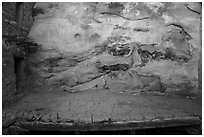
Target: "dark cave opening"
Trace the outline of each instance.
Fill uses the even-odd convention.
[[[18,90],[22,88],[25,81],[25,71],[24,73],[25,62],[23,58],[14,57],[14,65],[15,63],[14,67],[16,78],[16,89]]]

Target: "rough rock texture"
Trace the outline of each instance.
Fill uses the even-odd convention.
[[[134,94],[144,91],[165,92],[177,92],[181,91],[188,92],[194,89],[198,86],[198,62],[201,49],[200,38],[200,23],[201,19],[199,3],[37,3],[35,7],[39,14],[35,16],[35,21],[29,33],[29,37],[42,46],[37,53],[30,55],[29,60],[32,70],[38,80],[45,81],[51,88],[55,87],[59,87],[65,91],[76,92],[80,90],[100,88],[105,88],[115,92]]]
[[[16,87],[16,81],[15,72],[13,56],[12,52],[10,51],[5,42],[6,41],[1,41],[3,42],[2,47],[2,71],[5,73],[2,73],[2,98],[3,106],[7,104],[4,103],[11,101],[15,93]]]
[[[26,37],[28,34],[30,28],[33,22],[32,14],[33,14],[31,9],[32,9],[35,3],[33,2],[24,2],[23,5],[23,15],[22,26],[18,26],[16,22],[16,2],[2,2],[2,34],[5,35],[11,35],[13,34],[22,36]]]
[[[16,62],[23,62],[22,64],[24,65],[26,61],[25,56],[25,51],[22,46],[23,45],[27,47],[26,43],[24,43],[21,41],[17,43],[16,42],[18,36],[25,38],[28,34],[28,33],[33,21],[32,14],[32,10],[31,10],[34,3],[23,3],[23,15],[22,26],[19,26],[16,22],[16,2],[2,2],[2,104],[3,108],[11,104],[15,101],[16,96],[15,95],[20,92],[16,91],[16,87],[20,81],[16,79],[16,74],[18,63]],[[27,76],[25,75],[21,75],[22,78]],[[22,72],[24,72],[24,69],[22,69]],[[25,81],[21,82],[25,84]],[[24,44],[19,44],[22,43]]]
[[[47,130],[52,131],[68,131],[72,131],[75,127],[77,131],[86,130],[99,130],[100,126],[103,125],[103,129],[108,126],[108,130],[112,129],[107,125],[117,124],[116,130],[119,126],[124,129],[123,126],[126,122],[130,124],[132,128],[142,128],[159,127],[178,126],[196,124],[201,124],[202,110],[202,99],[196,98],[192,99],[188,98],[164,96],[141,95],[135,96],[124,94],[119,94],[114,92],[110,92],[108,89],[88,90],[76,93],[62,92],[55,90],[54,92],[50,91],[45,87],[44,90],[40,87],[33,92],[34,94],[25,97],[9,109],[5,110],[2,117],[3,131],[4,134],[20,134],[13,132],[19,129],[13,129],[14,126],[27,130],[43,131]],[[189,117],[198,122],[188,122]],[[63,128],[62,124],[66,124],[70,126]],[[164,122],[164,124],[159,124],[155,121]],[[142,123],[135,126],[131,124],[135,123]],[[173,123],[173,125],[167,124],[168,121]],[[144,122],[149,122],[149,124],[145,126]],[[93,124],[94,128],[90,128],[88,127]],[[4,133],[7,129],[9,133]],[[184,119],[184,122],[178,121]]]

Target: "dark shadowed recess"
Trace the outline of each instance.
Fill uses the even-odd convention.
[[[71,131],[67,132],[53,131],[30,131],[26,134],[29,135],[201,135],[202,133],[201,126],[199,125],[195,125],[191,126],[181,126],[175,127],[157,128],[148,129],[132,130],[122,130],[104,131]]]

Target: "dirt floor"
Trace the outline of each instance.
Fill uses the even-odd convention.
[[[95,122],[110,121],[148,121],[157,119],[161,120],[168,119],[176,119],[188,117],[197,116],[201,117],[202,113],[202,102],[201,98],[194,96],[195,97],[185,96],[179,96],[153,95],[128,95],[110,92],[111,91],[104,89],[98,90],[80,91],[82,92],[72,93],[54,90],[50,91],[46,89],[40,90],[36,88],[35,92],[24,97],[21,101],[17,102],[12,106],[3,110],[3,122],[4,128],[12,123],[12,117],[15,122],[18,121],[26,121],[30,122],[37,121],[48,123],[55,123],[78,122],[91,123]]]

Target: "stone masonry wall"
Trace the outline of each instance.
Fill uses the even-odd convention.
[[[2,83],[2,91],[3,107],[4,107],[14,101],[14,97],[17,92],[16,91],[16,81],[15,64],[16,66],[14,59],[14,51],[19,50],[19,51],[22,49],[17,49],[15,42],[9,43],[5,41],[8,39],[3,38],[2,43],[2,72],[3,76]],[[33,3],[24,3],[24,14],[23,23],[22,27],[18,27],[15,22],[16,18],[16,3],[14,2],[3,2],[2,5],[2,35],[6,36],[11,35],[17,35],[22,37],[26,37],[28,33],[33,21],[32,16],[32,9]]]

